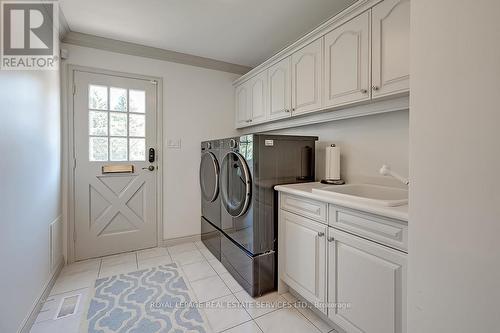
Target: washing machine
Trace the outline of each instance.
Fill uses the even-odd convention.
[[[220,190],[221,210],[220,239],[221,262],[231,274],[251,296],[259,296],[276,289],[277,283],[277,192],[273,190],[275,185],[315,181],[315,142],[319,138],[308,136],[288,136],[257,134],[252,134],[222,140],[220,160]]]

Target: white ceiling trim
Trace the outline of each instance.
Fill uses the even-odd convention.
[[[71,31],[64,34],[63,43],[87,47],[113,52],[142,57],[171,62],[172,62],[226,72],[238,74],[242,75],[250,71],[253,68],[245,66],[193,55],[132,43]]]

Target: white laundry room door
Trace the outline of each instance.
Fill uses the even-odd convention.
[[[75,260],[80,260],[157,246],[157,154],[156,150],[157,136],[157,86],[155,81],[92,73],[81,71],[74,71],[74,119],[73,123],[74,145],[74,222]]]

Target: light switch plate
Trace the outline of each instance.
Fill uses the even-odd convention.
[[[181,147],[181,139],[168,139],[167,142],[167,147],[171,149],[180,149]]]

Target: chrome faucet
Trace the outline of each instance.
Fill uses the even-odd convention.
[[[391,170],[390,166],[386,165],[383,165],[379,171],[381,175],[386,176],[390,176],[398,180],[406,185],[409,185],[409,179],[403,177],[397,173]]]

